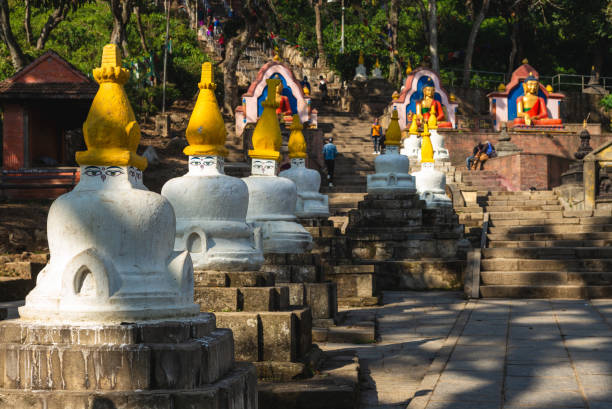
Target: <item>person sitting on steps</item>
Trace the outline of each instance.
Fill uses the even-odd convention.
[[[482,150],[481,148],[475,157],[474,162],[472,166],[472,170],[479,170],[477,169],[483,170],[484,162],[490,158],[497,156],[496,152],[492,144],[488,140],[484,144]]]
[[[473,148],[473,152],[472,155],[467,157],[466,160],[466,165],[468,170],[471,170],[473,163],[475,160],[478,153],[483,149],[484,145],[480,142]]]

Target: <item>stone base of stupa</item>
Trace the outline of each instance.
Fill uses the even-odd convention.
[[[241,408],[256,408],[256,373],[252,364],[234,362],[234,345],[231,331],[217,328],[214,314],[201,314],[196,318],[108,325],[99,324],[62,325],[18,320],[0,322],[0,408],[71,409],[112,408],[152,409],[234,408],[237,401]]]

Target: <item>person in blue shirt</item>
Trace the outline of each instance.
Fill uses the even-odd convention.
[[[472,170],[478,170],[478,169],[482,170],[485,161],[489,159],[497,156],[495,149],[492,144],[487,140],[482,147],[476,155],[472,166]]]
[[[327,178],[330,187],[334,186],[332,182],[333,178],[335,162],[335,158],[337,157],[338,153],[336,146],[333,143],[333,139],[329,138],[327,142],[323,148],[323,154],[325,163],[327,170]]]

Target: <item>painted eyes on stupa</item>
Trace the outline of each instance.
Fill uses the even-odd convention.
[[[195,157],[191,158],[189,164],[193,166],[200,167],[205,167],[214,166],[215,162],[214,157],[212,156],[207,156],[205,157]]]
[[[124,170],[121,168],[116,166],[104,167],[92,166],[88,166],[85,170],[85,175],[92,177],[100,176],[103,181],[108,177],[114,177],[119,175],[124,174]]]

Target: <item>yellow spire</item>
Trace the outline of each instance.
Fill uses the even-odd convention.
[[[86,120],[83,126],[84,139],[88,150],[76,152],[76,161],[81,165],[112,166],[133,166],[143,170],[147,167],[147,159],[135,154],[140,140],[140,130],[131,106],[123,87],[129,77],[129,70],[121,67],[120,53],[116,44],[107,44],[103,49],[101,67],[93,69],[93,76],[100,86],[91,106]]]
[[[416,117],[413,116],[413,117],[409,130],[409,134],[413,135],[411,134],[417,135],[418,133],[418,126],[417,122]]]
[[[214,92],[216,85],[214,81],[213,68],[210,62],[202,63],[201,80],[198,86],[200,91],[186,130],[186,137],[189,144],[184,150],[184,154],[192,156],[201,155],[227,156],[227,150],[224,145],[226,140],[226,129]]]
[[[434,163],[433,154],[433,146],[430,139],[430,135],[427,123],[424,124],[424,129],[421,135],[422,136],[421,149],[421,163]]]
[[[501,83],[498,86],[498,91],[503,92],[507,89],[506,88],[505,84]]]
[[[549,93],[554,91],[553,87],[549,84],[546,87],[547,92],[549,92]]]
[[[528,60],[529,59],[525,58],[522,60],[522,64],[528,64]]]
[[[385,144],[392,146],[399,146],[401,143],[401,130],[398,119],[399,119],[397,110],[395,108],[392,113],[391,120],[386,133],[385,138]]]
[[[359,60],[358,58],[358,63],[359,65],[363,65],[364,63],[364,58],[363,53],[364,52],[360,51]]]
[[[280,157],[280,149],[282,141],[280,126],[275,110],[279,106],[276,101],[276,93],[274,92],[281,82],[281,79],[267,79],[266,81],[268,90],[267,99],[262,103],[263,107],[263,112],[258,121],[252,136],[253,150],[249,150],[249,156],[252,158],[274,160],[278,161]]]
[[[292,122],[290,129],[291,131],[288,142],[289,156],[291,158],[307,158],[307,147],[305,139],[302,131],[303,127],[298,114],[294,114]]]
[[[378,57],[376,59],[375,66],[376,68],[380,68],[380,65]]]
[[[274,48],[275,52],[273,59],[273,61],[279,62],[282,61],[282,60],[279,54],[279,50],[277,46]]]
[[[437,117],[435,107],[432,103],[431,109],[429,113],[430,114],[429,117],[428,122],[427,124],[429,129],[437,129]]]

